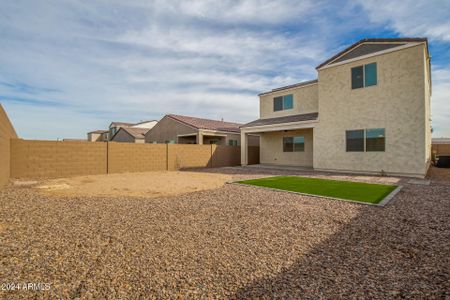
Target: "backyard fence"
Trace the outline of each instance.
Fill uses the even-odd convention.
[[[132,172],[159,171],[167,170],[171,171],[186,168],[198,168],[213,167],[236,166],[240,165],[240,146],[206,145],[170,144],[143,144],[108,142],[72,142],[50,141],[40,141],[16,139],[11,139],[11,178],[50,178],[85,175]],[[249,147],[249,161],[255,163],[259,162],[259,147]]]
[[[11,138],[17,138],[16,133],[6,113],[0,104],[0,187],[6,184],[10,177],[10,144]]]

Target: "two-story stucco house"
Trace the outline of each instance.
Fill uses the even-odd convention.
[[[431,160],[431,130],[430,109],[431,87],[430,62],[427,38],[394,38],[392,39],[364,39],[352,45],[324,62],[317,67],[318,79],[279,88],[260,94],[260,118],[241,127],[241,165],[247,165],[247,142],[249,134],[260,134],[260,164],[269,164],[310,167],[319,170],[397,175],[420,177],[425,176]]]

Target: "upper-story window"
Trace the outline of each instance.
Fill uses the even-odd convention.
[[[293,95],[291,94],[288,95],[276,97],[273,100],[273,105],[274,111],[280,111],[290,109],[294,108],[293,107]]]
[[[362,88],[365,87],[372,86],[377,84],[377,64],[375,63],[372,63],[361,66],[353,67],[351,70],[352,89]]]

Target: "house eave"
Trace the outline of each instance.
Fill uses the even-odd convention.
[[[302,129],[313,128],[316,126],[319,121],[319,119],[315,120],[313,120],[294,122],[284,123],[269,125],[264,125],[248,127],[241,128],[241,133],[257,133],[277,131],[290,130]]]

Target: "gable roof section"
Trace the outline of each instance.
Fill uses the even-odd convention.
[[[110,131],[106,130],[97,130],[93,131],[87,133],[91,133],[100,134],[107,133]]]
[[[145,128],[137,128],[125,127],[121,127],[113,136],[111,139],[112,141],[116,135],[122,130],[131,136],[136,139],[143,139],[145,138],[145,134],[151,129]]]
[[[133,124],[130,125],[133,126],[134,126],[146,123],[155,122],[159,122],[156,120],[146,120],[148,121],[143,121]]]
[[[290,85],[285,86],[278,88],[273,89],[270,91],[261,93],[257,96],[260,96],[276,92],[293,88],[305,86],[314,84],[318,83],[318,80],[316,79],[313,80],[305,81]]]
[[[367,39],[363,39],[355,43],[343,50],[338,53],[316,67],[317,70],[327,65],[332,65],[330,64],[341,62],[362,56],[375,53],[382,51],[391,49],[405,45],[409,43],[418,43],[425,42],[428,49],[428,43],[427,38],[371,38]]]
[[[135,125],[134,123],[118,122],[111,122],[110,127],[113,126],[124,126],[126,127]]]
[[[314,121],[318,119],[318,113],[309,113],[305,114],[299,114],[273,118],[261,119],[256,120],[241,126],[241,128],[250,127],[281,124],[294,122],[309,121]]]
[[[202,129],[216,131],[236,132],[240,132],[239,126],[244,124],[229,122],[201,118],[186,116],[170,114],[166,117],[168,117],[189,126],[193,127],[197,129]]]
[[[137,128],[127,127],[123,127],[119,130],[123,130],[128,133],[132,136],[137,139],[143,139],[145,138],[145,134],[151,129],[145,128]]]

